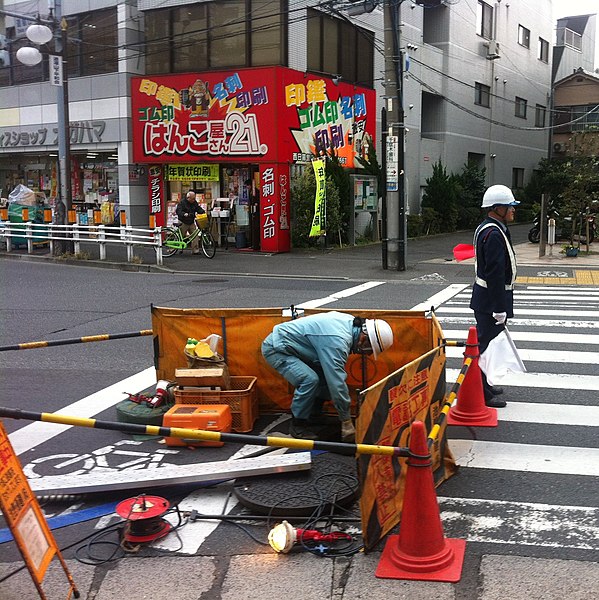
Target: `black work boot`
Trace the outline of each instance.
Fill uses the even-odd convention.
[[[304,419],[292,418],[291,424],[289,428],[289,434],[293,437],[299,439],[314,440],[318,440],[318,435],[316,431],[310,427],[310,425],[308,421]]]

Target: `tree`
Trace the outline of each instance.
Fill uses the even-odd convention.
[[[431,229],[430,233],[446,232],[455,231],[458,221],[458,202],[460,187],[458,180],[453,174],[448,175],[439,158],[439,161],[433,165],[433,173],[431,177],[426,180],[426,188],[423,197],[422,204],[422,208],[428,208],[432,209],[438,218],[434,219],[435,225],[439,229],[436,231]]]
[[[480,219],[481,203],[486,187],[486,168],[480,168],[474,164],[470,163],[464,165],[461,173],[455,177],[460,188],[459,189],[457,229],[470,229],[476,227]]]

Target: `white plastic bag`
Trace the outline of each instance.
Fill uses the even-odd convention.
[[[519,373],[528,372],[520,357],[516,347],[506,327],[502,332],[493,339],[483,353],[479,356],[479,366],[486,376],[488,382],[491,386],[499,384],[500,380],[509,373]]]

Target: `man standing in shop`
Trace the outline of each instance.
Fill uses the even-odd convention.
[[[195,220],[196,214],[202,214],[205,212],[199,205],[196,200],[196,193],[190,190],[177,206],[176,210],[176,214],[180,222],[180,229],[183,236],[190,235],[196,228]],[[195,237],[191,243],[193,254],[199,254],[199,238]]]
[[[491,341],[505,329],[507,319],[513,317],[513,292],[516,275],[516,259],[507,225],[514,220],[516,201],[510,189],[503,185],[493,185],[486,190],[481,207],[487,210],[487,218],[479,225],[474,234],[475,256],[475,278],[470,307],[474,311],[477,327],[480,355],[484,353]],[[485,404],[490,407],[501,408],[506,406],[506,400],[496,397],[503,393],[502,389],[489,384],[483,371],[482,375]]]

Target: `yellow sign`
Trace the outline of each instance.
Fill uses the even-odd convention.
[[[165,167],[165,179],[171,181],[219,181],[219,164],[172,164]]]
[[[57,555],[62,565],[73,592],[77,590],[39,505],[22,470],[21,466],[3,426],[0,421],[0,508],[18,546],[40,596],[46,598],[40,586],[52,558]]]
[[[326,233],[326,190],[325,167],[325,161],[323,158],[312,161],[316,182],[315,207],[315,212],[309,237],[317,237]]]

